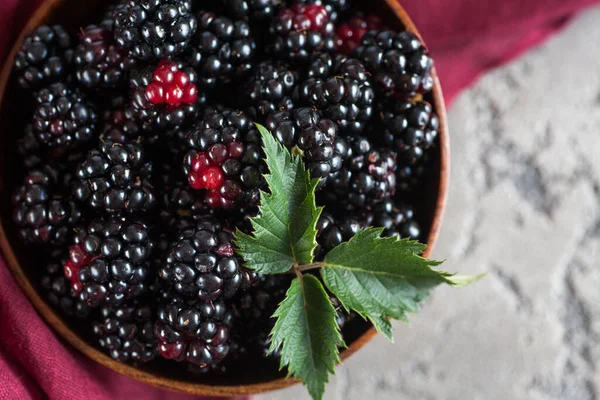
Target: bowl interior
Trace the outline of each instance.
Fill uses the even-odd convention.
[[[0,220],[6,236],[4,252],[7,256],[12,250],[18,263],[10,262],[13,272],[18,271],[24,282],[28,282],[35,288],[44,269],[45,261],[40,255],[23,246],[17,237],[12,219],[11,191],[21,181],[25,171],[19,167],[20,163],[14,150],[16,140],[24,129],[25,123],[30,119],[32,104],[15,83],[15,79],[10,79],[6,87],[0,112]],[[133,375],[144,370],[154,376],[158,376],[180,382],[230,387],[268,382],[284,377],[276,364],[262,359],[252,361],[251,365],[238,364],[234,367],[229,368],[225,375],[214,374],[198,375],[186,370],[180,364],[168,362],[151,363],[138,367],[124,366],[120,372]],[[429,243],[436,238],[439,215],[436,211],[439,199],[445,195],[445,185],[441,185],[441,160],[446,144],[442,143],[433,152],[432,164],[421,186],[410,197],[400,194],[403,199],[415,205],[417,218],[422,230],[422,238],[429,238]],[[55,6],[42,22],[49,24],[63,24],[72,32],[77,32],[79,28],[91,23],[96,23],[109,1],[91,0],[83,2],[76,0],[52,0]],[[77,347],[107,365],[109,358],[92,349],[97,348],[90,327],[75,319],[70,319],[57,314],[51,322],[53,326],[63,325],[64,329],[58,329],[65,337],[64,330],[72,330],[73,338],[66,337],[73,344],[72,338],[81,339],[92,347],[88,349],[80,343]],[[403,24],[385,1],[367,2],[364,7],[365,13],[376,13],[383,18],[387,26],[398,29],[403,28]],[[360,346],[352,346],[370,329],[370,325],[360,319],[356,319],[344,328],[344,338],[351,349],[344,352],[348,354]],[[427,99],[434,104],[438,113],[444,123],[445,111],[441,102],[435,102],[431,97]],[[46,310],[38,308],[41,314],[48,319]],[[32,299],[33,293],[27,293]],[[6,63],[13,63],[9,58]],[[446,129],[445,122],[442,129]]]

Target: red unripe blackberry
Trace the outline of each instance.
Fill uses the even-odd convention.
[[[363,37],[368,31],[381,29],[382,25],[381,19],[375,15],[369,15],[365,17],[361,15],[355,15],[346,22],[338,27],[336,33],[335,43],[337,52],[347,55],[351,55],[355,48],[359,46]]]
[[[158,316],[155,326],[155,334],[158,340],[158,352],[164,358],[179,361],[187,361],[202,368],[216,366],[226,357],[229,351],[229,343],[231,319],[231,314],[222,300],[211,302],[188,302],[175,297],[158,307]]]
[[[16,53],[14,66],[17,73],[19,85],[27,89],[37,89],[62,80],[66,78],[69,72],[71,66],[73,51],[71,48],[71,38],[63,27],[59,25],[52,26],[41,26],[25,39],[17,55]]]
[[[114,43],[111,31],[105,27],[90,25],[81,32],[79,45],[75,48],[74,59],[77,80],[80,84],[89,89],[104,89],[122,87],[127,83],[128,75],[128,71],[136,66],[135,60],[128,55],[126,50],[118,46]]]

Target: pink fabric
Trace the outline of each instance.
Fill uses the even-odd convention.
[[[565,24],[573,14],[596,0],[404,0],[403,4],[421,31],[435,59],[447,100],[451,102],[461,90],[473,82],[482,73],[516,56],[526,49],[540,42]],[[86,358],[57,338],[39,317],[23,295],[0,258],[0,399],[20,400],[45,398],[65,400],[74,399],[104,400],[121,399],[191,399],[191,396],[176,394],[142,384],[107,369]],[[41,0],[0,0],[0,60],[4,58],[19,29]]]

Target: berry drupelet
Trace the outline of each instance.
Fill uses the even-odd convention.
[[[289,8],[285,8],[279,11],[279,15],[273,20],[270,27],[271,43],[269,51],[281,59],[302,63],[307,61],[312,53],[322,51],[334,51],[334,27],[325,8],[320,5],[308,5],[301,3],[294,3]]]
[[[205,202],[213,209],[223,208],[228,210],[255,205],[259,199],[259,189],[263,181],[261,174],[263,166],[259,134],[245,114],[241,112],[232,110],[215,111],[206,114],[186,136],[186,143],[189,149],[184,159],[184,168],[190,187],[197,190],[205,190]]]
[[[130,81],[131,93],[131,106],[134,116],[143,123],[146,131],[162,133],[166,130],[179,128],[189,121],[193,121],[199,112],[198,107],[206,101],[205,96],[199,95],[197,86],[198,76],[193,68],[184,64],[170,60],[163,60],[155,67],[149,67],[132,74]]]
[[[256,66],[245,87],[244,93],[245,99],[249,105],[248,110],[249,116],[257,122],[263,123],[266,117],[270,114],[278,110],[291,111],[294,107],[292,96],[293,91],[299,81],[297,72],[290,69],[289,65],[283,62],[263,61]]]
[[[231,297],[240,287],[250,285],[254,278],[254,274],[242,267],[242,261],[235,255],[232,232],[222,228],[219,222],[213,216],[207,216],[199,219],[196,226],[185,227],[171,244],[162,268],[158,272],[160,277],[172,285],[174,291],[190,300],[212,301],[224,297]]]
[[[101,318],[93,322],[93,332],[97,337],[100,345],[113,359],[123,362],[142,363],[150,361],[157,355],[157,340],[154,333],[154,312],[149,302],[135,300],[121,305],[105,306],[100,309]]]
[[[414,102],[406,101],[388,101],[380,115],[383,125],[383,136],[386,144],[392,147],[398,153],[399,163],[400,166],[413,166],[419,162],[427,151],[434,146],[439,132],[439,120],[432,107],[427,101],[418,101]]]
[[[114,19],[114,39],[121,46],[129,50],[131,56],[147,61],[157,60],[184,52],[197,28],[197,21],[192,11],[192,0],[129,0],[115,7],[112,18]]]
[[[175,297],[158,307],[158,316],[155,326],[155,334],[158,340],[158,349],[160,356],[177,361],[186,361],[203,368],[210,368],[220,363],[227,355],[229,351],[229,346],[231,315],[224,302],[220,300],[212,302],[187,302]]]
[[[279,2],[278,0],[225,0],[225,3],[227,10],[232,17],[238,19],[244,19],[252,21],[263,21],[272,17],[277,9]]]
[[[81,93],[62,83],[55,83],[37,92],[35,96],[36,105],[33,115],[33,128],[39,142],[46,146],[56,148],[60,151],[78,146],[92,139],[96,132],[98,118],[94,108]]]
[[[291,112],[283,111],[278,111],[270,115],[266,121],[266,127],[283,145],[292,150],[296,147],[303,153],[303,159],[312,177],[318,177],[325,178],[338,172],[342,166],[343,157],[337,150],[335,143],[337,132],[337,125],[332,121],[322,117],[318,112],[311,108],[298,108]],[[320,182],[321,188],[327,181],[323,178]]]
[[[52,26],[41,26],[25,39],[21,48],[15,57],[15,62],[14,67],[18,74],[18,81],[20,86],[27,89],[38,89],[52,83],[60,81],[66,78],[69,72],[72,60],[73,52],[71,48],[71,39],[69,35],[63,27],[59,25]]]
[[[12,198],[13,206],[13,219],[17,227],[20,237],[27,243],[59,245],[68,243],[72,230],[81,218],[81,214],[76,204],[69,200],[66,190],[59,182],[59,172],[50,166],[30,171],[20,186],[15,191]]]
[[[353,55],[362,61],[371,74],[379,89],[385,94],[395,93],[398,97],[410,97],[419,92],[424,93],[429,92],[433,86],[433,80],[430,73],[433,66],[433,61],[428,51],[417,36],[408,32],[402,32],[398,33],[385,30],[381,31],[373,30],[365,34],[362,38],[361,44],[355,50]]]
[[[61,312],[70,317],[85,318],[88,316],[91,310],[87,304],[81,301],[73,294],[70,281],[64,276],[63,269],[63,263],[58,261],[50,261],[47,266],[45,274],[40,281],[41,286],[44,293],[49,302]]]
[[[256,51],[256,45],[248,22],[241,20],[234,21],[226,17],[207,11],[198,13],[198,30],[192,41],[188,55],[189,63],[198,69],[200,83],[206,88],[215,88],[217,84],[227,83],[246,74],[251,69],[252,61]]]
[[[349,240],[360,230],[368,227],[369,218],[355,213],[347,214],[339,216],[335,216],[325,210],[320,217],[317,223],[317,240],[318,246],[315,252],[315,258],[322,260],[327,252],[344,242]]]
[[[76,233],[74,243],[69,250],[69,258],[64,266],[65,277],[70,280],[74,291],[80,299],[92,307],[104,305],[116,305],[137,297],[146,292],[150,278],[150,254],[153,246],[147,226],[121,217],[96,218],[88,227],[81,229]]]
[[[363,16],[359,14],[352,17],[346,22],[337,28],[335,42],[336,50],[341,53],[347,55],[351,55],[355,48],[359,46],[363,37],[368,31],[381,29],[382,25],[381,19],[377,16],[373,15]]]
[[[397,204],[392,199],[388,199],[375,206],[373,211],[372,218],[369,222],[372,226],[385,228],[383,235],[388,236],[398,235],[402,238],[410,238],[414,240],[419,240],[421,235],[419,224],[414,219],[414,211],[411,206],[404,204]]]
[[[134,68],[136,64],[135,59],[129,56],[123,48],[114,43],[111,31],[104,27],[89,25],[81,32],[80,41],[74,52],[74,61],[77,81],[83,86],[88,89],[112,89],[121,87],[127,84],[128,75],[128,71]]]
[[[137,142],[131,142],[123,144],[106,140],[100,143],[97,149],[90,151],[86,159],[78,165],[72,187],[76,199],[94,209],[110,213],[126,212],[131,213],[151,210],[156,204],[154,189],[151,183],[151,163],[146,161],[143,147]]]
[[[396,188],[396,154],[392,151],[385,149],[373,149],[371,144],[365,137],[354,137],[349,139],[348,152],[342,168],[338,174],[330,179],[325,190],[320,193],[326,204],[336,205],[346,210],[355,210],[368,209],[384,199],[394,195]]]
[[[309,69],[309,75],[317,76],[319,72],[325,74],[322,78],[318,77],[308,79],[297,88],[294,96],[298,103],[314,106],[322,112],[323,116],[336,122],[341,134],[361,134],[372,117],[375,98],[374,91],[370,83],[367,71],[360,61],[353,59],[344,59],[337,56],[331,62],[331,68],[322,68],[324,58],[330,57],[326,54],[317,56]]]

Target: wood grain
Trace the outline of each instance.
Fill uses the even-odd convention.
[[[0,246],[7,264],[15,279],[38,312],[55,331],[67,342],[93,360],[117,372],[148,384],[177,391],[198,395],[226,396],[256,394],[283,388],[297,383],[294,379],[269,376],[272,372],[266,371],[264,378],[259,382],[249,384],[223,383],[216,385],[198,383],[166,377],[157,372],[151,371],[117,362],[91,345],[75,330],[70,327],[40,296],[30,280],[30,274],[21,266],[11,242],[16,243],[15,234],[8,229],[10,225],[5,213],[0,220]],[[427,192],[433,201],[431,209],[430,224],[424,231],[428,231],[426,256],[430,255],[439,234],[445,207],[449,178],[449,139],[445,105],[437,74],[433,69],[434,88],[432,94],[433,105],[440,121],[440,143],[437,156],[439,169]],[[78,0],[46,0],[31,18],[15,43],[0,73],[0,117],[7,119],[11,118],[4,103],[9,85],[13,61],[22,41],[32,30],[50,20],[62,22],[55,14],[57,8],[66,9],[79,2]],[[377,0],[369,3],[369,11],[375,10],[385,20],[388,25],[397,28],[403,27],[421,37],[411,20],[402,7],[394,0]],[[341,353],[342,360],[356,352],[373,338],[376,332],[373,328],[365,328]],[[101,0],[85,1],[85,3],[96,5],[107,2]],[[0,159],[6,157],[7,149],[0,150]],[[17,134],[3,129],[1,135]],[[0,168],[0,173],[5,174],[8,170]],[[0,179],[0,189],[4,184],[4,179]],[[9,190],[2,190],[4,196]]]

